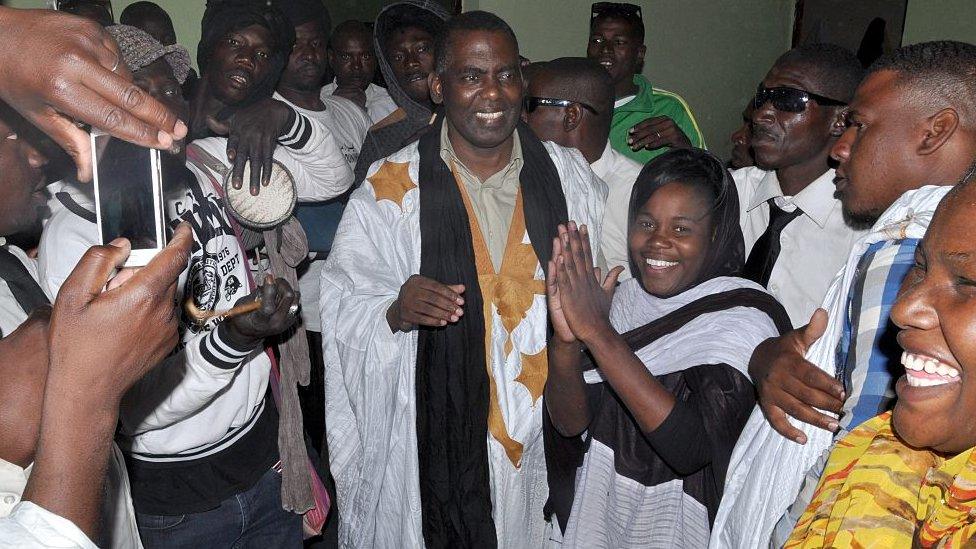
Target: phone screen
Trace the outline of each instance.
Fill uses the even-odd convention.
[[[107,135],[94,135],[93,140],[95,177],[98,220],[102,243],[108,243],[119,237],[128,238],[133,250],[159,249],[164,246],[162,228],[158,151],[138,146]]]

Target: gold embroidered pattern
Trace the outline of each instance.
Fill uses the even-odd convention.
[[[388,200],[397,204],[402,210],[403,206],[402,201],[406,193],[417,186],[409,176],[409,163],[401,163],[385,161],[374,175],[367,178],[373,187],[377,202],[384,200]]]
[[[502,444],[511,463],[519,468],[524,445],[510,437],[500,408],[496,384],[492,372],[492,349],[491,345],[492,305],[497,310],[508,336],[504,348],[505,356],[512,352],[513,346],[511,335],[513,331],[524,319],[536,296],[545,294],[545,281],[533,279],[539,263],[531,244],[525,244],[526,229],[521,191],[517,195],[515,208],[500,272],[496,274],[478,222],[463,184],[455,172],[455,178],[465,206],[471,228],[475,257],[483,303],[483,313],[485,320],[485,332],[486,365],[490,384],[489,433]],[[535,355],[521,354],[521,372],[515,380],[527,388],[535,403],[541,395],[547,378],[548,366],[547,354],[544,349]]]

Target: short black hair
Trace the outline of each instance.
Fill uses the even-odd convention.
[[[384,13],[384,18],[391,23],[385,30],[385,34],[382,45],[385,51],[387,46],[386,42],[397,31],[408,28],[419,28],[436,38],[444,25],[444,21],[429,11],[410,4],[401,4],[389,7]]]
[[[592,18],[590,24],[590,30],[591,34],[595,25],[600,21],[607,19],[613,19],[629,23],[634,34],[637,40],[643,45],[645,37],[645,26],[643,20],[635,14],[632,15],[620,12],[609,11],[600,14]]]
[[[141,29],[141,23],[149,19],[155,18],[165,22],[172,30],[173,26],[171,18],[167,12],[156,3],[148,1],[138,1],[126,7],[120,15],[119,20],[119,24],[134,26]]]
[[[338,24],[333,31],[329,40],[328,49],[335,50],[335,43],[340,39],[346,36],[360,33],[364,35],[368,38],[372,35],[371,29],[363,22],[356,20],[348,20]],[[372,46],[372,40],[367,40],[370,46]]]
[[[956,109],[964,119],[960,121],[970,127],[976,124],[976,45],[958,41],[942,40],[915,44],[902,47],[879,58],[868,70],[868,75],[883,71],[891,71],[897,74],[899,83],[912,88],[920,99],[930,102],[933,106],[950,106]]]
[[[851,50],[839,45],[828,43],[810,43],[791,49],[779,57],[773,65],[794,64],[801,65],[812,71],[812,75],[820,86],[820,90],[809,90],[839,101],[848,102],[853,98],[854,92],[864,76],[864,69],[857,57]]]
[[[588,104],[596,109],[600,117],[611,118],[614,101],[614,88],[611,76],[597,61],[582,57],[564,57],[545,62],[532,63],[525,71],[528,79],[539,78],[551,79],[552,87],[551,98],[568,100]]]
[[[514,43],[517,54],[519,49],[517,37],[509,25],[495,14],[484,11],[470,11],[455,16],[448,20],[438,34],[435,41],[435,72],[442,75],[445,71],[449,62],[449,50],[452,34],[461,31],[473,31],[500,32],[504,34]]]

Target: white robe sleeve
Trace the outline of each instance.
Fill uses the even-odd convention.
[[[386,200],[377,202],[368,180],[351,198],[339,226],[332,251],[322,272],[320,306],[325,367],[326,422],[331,472],[335,476],[340,513],[340,545],[351,547],[369,547],[400,543],[404,546],[422,545],[419,536],[419,495],[414,406],[414,373],[417,339],[416,331],[393,334],[385,316],[407,278],[419,271],[420,241],[417,215],[403,214],[396,203]],[[413,189],[402,201],[407,209],[418,192]],[[383,508],[395,501],[397,509]]]

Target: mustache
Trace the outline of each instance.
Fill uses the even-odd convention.
[[[762,126],[757,124],[753,124],[751,134],[751,139],[764,138],[775,138],[776,136],[774,132],[768,127]]]

